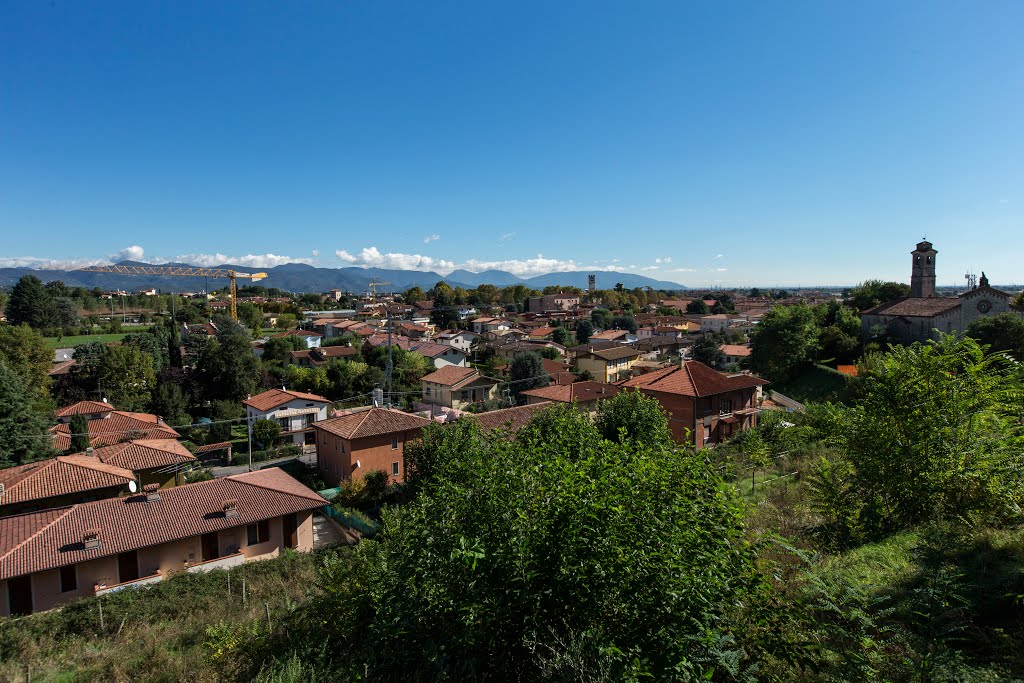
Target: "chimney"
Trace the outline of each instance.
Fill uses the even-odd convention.
[[[160,501],[159,484],[155,483],[144,485],[143,490],[145,494],[145,498],[147,503]]]
[[[85,455],[89,457],[94,457],[95,453],[94,448],[90,446],[85,451]]]
[[[224,502],[223,506],[223,510],[225,518],[238,518],[237,502],[238,503],[237,499],[229,499]]]
[[[100,529],[94,528],[85,531],[83,539],[83,544],[85,549],[96,549],[100,547]]]

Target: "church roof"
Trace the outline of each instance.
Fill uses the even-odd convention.
[[[961,305],[959,299],[942,297],[904,297],[877,306],[862,313],[862,315],[880,315],[910,317],[933,317],[955,309]]]
[[[987,293],[995,297],[1008,298],[1011,296],[1010,294],[996,289],[985,284],[963,293],[958,297],[962,298],[982,293]]]

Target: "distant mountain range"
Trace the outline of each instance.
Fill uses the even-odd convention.
[[[445,277],[435,272],[354,267],[336,268],[319,268],[305,264],[289,263],[264,270],[226,264],[216,267],[236,269],[240,272],[266,272],[269,276],[257,284],[294,292],[325,292],[331,289],[340,289],[352,292],[366,291],[371,279],[389,283],[381,291],[401,291],[417,285],[426,291],[442,280],[454,287],[474,288],[482,284],[490,284],[501,287],[519,284],[538,289],[553,285],[574,286],[585,290],[589,272],[595,272],[597,289],[612,289],[618,282],[628,289],[649,287],[664,290],[686,289],[683,284],[657,280],[637,274],[605,271],[586,271],[556,272],[523,279],[507,271],[491,270],[478,273],[457,269]],[[185,278],[173,276],[141,276],[77,271],[21,268],[0,268],[0,286],[10,287],[25,274],[32,274],[44,281],[61,280],[70,286],[99,287],[105,290],[118,289],[129,291],[156,288],[165,291],[199,291],[203,289],[203,278]],[[154,265],[123,260],[119,265]],[[225,281],[210,282],[211,289],[222,287]],[[188,266],[189,264],[170,263],[165,265]]]

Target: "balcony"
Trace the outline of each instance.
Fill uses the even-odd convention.
[[[159,572],[150,576],[144,577],[138,579],[109,586],[97,586],[94,590],[94,595],[99,596],[120,591],[125,589],[138,588],[163,581],[163,577]]]
[[[190,573],[204,573],[216,569],[228,569],[243,564],[245,560],[244,556],[240,551],[226,556],[198,563],[192,564],[185,569]]]

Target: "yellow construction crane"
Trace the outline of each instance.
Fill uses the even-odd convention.
[[[377,288],[379,286],[386,285],[390,285],[390,282],[378,281],[374,276],[368,284],[368,285],[371,290],[372,294],[372,301],[376,304]]]
[[[79,270],[86,272],[93,272],[116,273],[130,275],[147,275],[170,276],[228,278],[230,287],[230,312],[233,320],[237,320],[237,293],[236,278],[246,278],[255,282],[268,277],[267,273],[243,273],[228,269],[216,269],[193,267],[161,266],[111,265],[109,266],[89,266]]]

